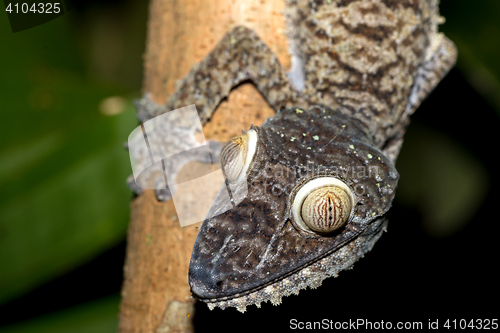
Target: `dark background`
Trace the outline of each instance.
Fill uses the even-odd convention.
[[[6,14],[0,14],[1,65],[0,104],[0,332],[114,332],[116,328],[131,193],[123,181],[132,171],[123,143],[137,124],[132,101],[139,97],[142,77],[142,55],[145,45],[147,6],[145,2],[121,1],[90,1],[58,18],[41,26],[12,34]],[[370,253],[350,270],[327,280],[316,290],[301,291],[300,296],[288,296],[278,308],[266,303],[259,309],[250,306],[244,316],[234,309],[209,311],[205,304],[197,304],[195,322],[198,331],[249,331],[288,328],[290,319],[305,321],[364,319],[374,321],[422,321],[426,327],[428,320],[463,319],[498,319],[499,280],[497,238],[499,233],[497,151],[500,104],[500,20],[500,3],[495,0],[468,1],[442,0],[441,12],[448,20],[441,28],[459,47],[459,62],[413,116],[397,166],[401,176],[394,205],[389,214],[389,229]]]

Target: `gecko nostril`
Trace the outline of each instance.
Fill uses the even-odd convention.
[[[220,281],[216,282],[216,286],[219,288],[222,288],[223,282],[222,280],[218,280]]]

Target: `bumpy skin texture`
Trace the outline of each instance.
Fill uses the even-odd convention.
[[[387,141],[403,133],[408,123],[408,117],[447,71],[439,71],[435,77],[426,77],[425,73],[436,72],[435,68],[449,68],[454,64],[456,52],[453,44],[442,35],[437,33],[437,24],[442,20],[438,15],[438,0],[404,0],[400,1],[388,0],[354,1],[341,0],[323,1],[288,0],[289,33],[292,38],[292,52],[303,60],[305,81],[303,93],[310,102],[331,106],[340,105],[347,110],[349,114],[364,121],[374,133],[374,144],[378,147],[385,145],[387,150],[393,149],[392,145],[400,146],[400,142]],[[412,107],[407,109],[408,100],[413,88],[424,93],[413,99]],[[414,86],[415,80],[424,76],[426,88]],[[445,54],[444,58],[435,57],[437,48]],[[397,152],[389,157],[395,161]]]
[[[232,210],[204,222],[194,248],[190,268],[190,284],[195,297],[208,303],[210,308],[234,306],[243,312],[248,305],[269,301],[279,304],[282,297],[306,288],[319,286],[322,280],[347,268],[371,249],[387,224],[386,214],[391,204],[398,178],[394,164],[402,144],[409,117],[455,62],[456,52],[454,45],[436,30],[442,19],[438,15],[438,0],[287,0],[286,13],[292,57],[292,72],[286,74],[274,55],[253,31],[243,27],[233,28],[208,56],[180,81],[166,105],[152,107],[146,96],[139,111],[140,120],[145,121],[164,112],[195,103],[203,124],[207,122],[221,100],[227,96],[235,85],[247,80],[252,81],[275,110],[283,110],[258,129],[259,143],[248,176],[248,197]],[[336,176],[357,192],[358,201],[354,218],[343,228],[333,234],[320,236],[299,229],[290,212],[294,194],[306,181],[322,175]],[[220,203],[216,201],[212,207],[215,211]]]
[[[200,231],[192,256],[190,270],[190,282],[193,293],[199,298],[217,300],[223,298],[235,298],[257,288],[261,288],[292,274],[337,250],[363,233],[374,220],[381,219],[389,209],[397,182],[398,175],[391,161],[373,146],[368,130],[360,121],[328,108],[315,106],[307,110],[296,108],[285,109],[266,121],[262,127],[256,128],[258,135],[258,151],[251,165],[248,175],[248,196],[234,209],[205,221]],[[337,232],[324,236],[302,230],[296,224],[291,214],[291,208],[295,193],[309,180],[326,176],[342,179],[356,194],[357,204],[355,215],[346,227]]]

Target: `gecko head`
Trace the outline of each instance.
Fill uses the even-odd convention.
[[[189,281],[193,295],[211,306],[234,306],[241,310],[251,304],[258,304],[269,300],[275,304],[280,303],[282,297],[308,287],[317,287],[323,279],[349,267],[373,246],[386,223],[385,216],[390,207],[399,176],[390,160],[379,150],[372,146],[372,136],[364,124],[338,110],[315,106],[307,110],[295,108],[284,109],[259,127],[255,127],[226,144],[221,153],[221,164],[229,184],[236,186],[244,185],[249,189],[246,197],[233,208],[204,221],[193,249],[189,272]]]

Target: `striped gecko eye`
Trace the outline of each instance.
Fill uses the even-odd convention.
[[[258,136],[255,130],[252,129],[239,136],[233,138],[227,143],[226,143],[222,149],[220,157],[222,169],[227,179],[232,183],[241,181],[246,174],[256,150]]]
[[[350,188],[344,183],[337,178],[327,177],[323,177],[314,179],[305,184],[297,193],[294,200],[292,209],[294,218],[297,223],[302,229],[320,234],[330,233],[346,225],[354,215],[355,198]]]

